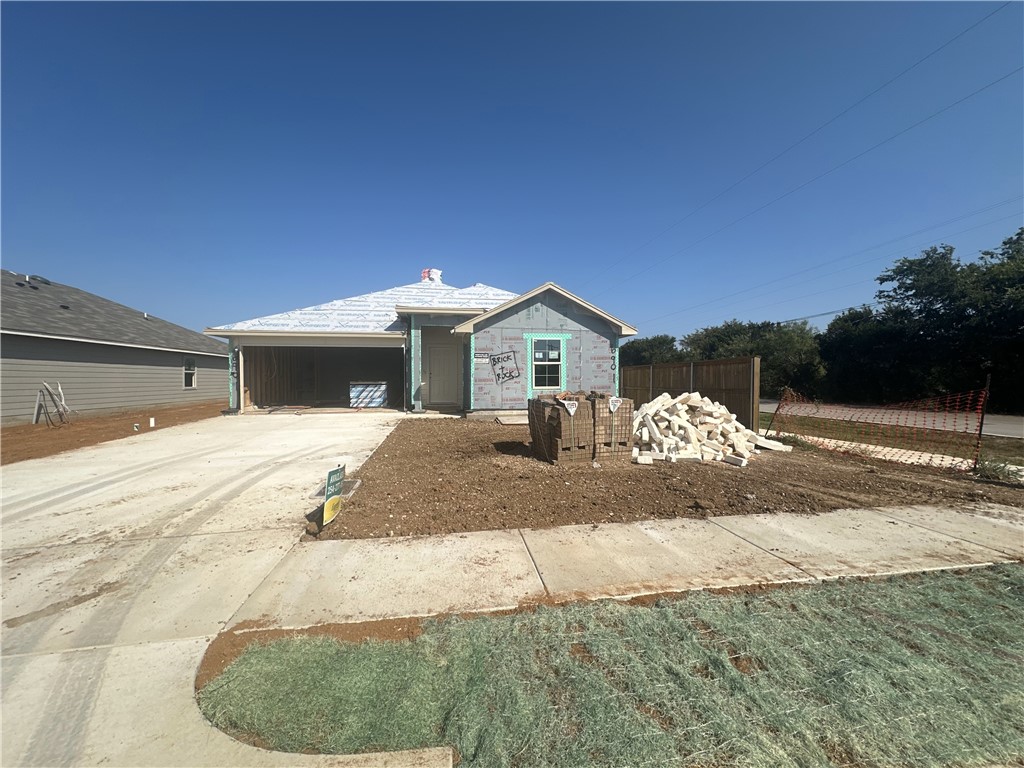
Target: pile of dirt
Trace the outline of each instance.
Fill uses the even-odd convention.
[[[35,425],[27,424],[4,427],[0,432],[0,464],[9,464],[30,459],[39,458],[163,428],[220,416],[227,404],[221,400],[173,406],[145,407],[96,416],[81,416],[72,412],[71,423],[55,427],[48,426],[45,421]],[[156,428],[149,428],[149,418],[155,418]],[[140,430],[133,429],[137,423]]]
[[[358,472],[362,485],[320,537],[337,539],[440,534],[484,530],[635,521],[649,519],[786,512],[812,514],[851,507],[990,502],[1020,506],[1021,490],[980,482],[960,473],[892,464],[853,456],[799,448],[790,453],[761,453],[742,469],[715,462],[637,466],[622,460],[599,460],[599,469],[589,463],[549,464],[532,457],[528,427],[467,420],[427,419],[402,421]]]

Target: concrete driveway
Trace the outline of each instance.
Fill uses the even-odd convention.
[[[285,755],[244,746],[205,723],[193,700],[194,673],[210,639],[231,622],[238,609],[296,543],[327,470],[342,462],[352,470],[362,463],[402,417],[394,412],[225,417],[163,430],[54,457],[15,464],[2,469],[2,765],[114,765],[336,765],[444,765],[448,750],[353,758]]]

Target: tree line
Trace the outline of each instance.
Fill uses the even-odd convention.
[[[676,338],[668,334],[632,340],[620,348],[621,366],[759,355],[761,359],[761,397],[775,398],[787,386],[805,395],[840,402],[885,404],[981,388],[990,373],[992,379],[990,409],[1012,413],[1024,412],[1024,231],[1023,227],[994,250],[982,252],[978,260],[963,264],[948,244],[929,248],[916,257],[901,258],[875,278],[880,285],[874,305],[850,309],[834,317],[823,332],[804,321],[787,323],[730,321]]]

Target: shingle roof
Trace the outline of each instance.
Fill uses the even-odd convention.
[[[461,289],[430,280],[415,283],[304,308],[207,329],[208,334],[230,335],[230,331],[255,331],[307,333],[402,333],[406,326],[399,318],[395,307],[408,307],[446,309],[467,308],[467,314],[489,309],[512,299],[516,294],[479,283]]]
[[[188,329],[79,289],[35,276],[29,278],[23,274],[0,269],[0,330],[121,344],[227,356],[228,349],[224,343]]]

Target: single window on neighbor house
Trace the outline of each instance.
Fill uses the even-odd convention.
[[[196,364],[194,358],[184,358],[183,365],[183,387],[186,389],[191,389],[196,388]]]
[[[561,342],[556,339],[536,339],[533,343],[533,385],[534,389],[545,388],[560,388],[561,382]]]

